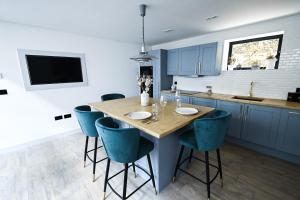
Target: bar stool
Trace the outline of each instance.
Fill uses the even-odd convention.
[[[156,193],[155,183],[153,171],[150,156],[150,152],[154,149],[154,144],[150,141],[140,136],[139,130],[135,128],[122,128],[116,129],[113,125],[113,119],[109,117],[105,117],[97,120],[95,124],[98,132],[101,137],[103,144],[108,156],[104,186],[104,191],[103,199],[105,199],[105,195],[107,186],[108,185],[115,194],[123,200],[127,199],[151,180]],[[135,165],[137,167],[147,174],[150,177],[145,182],[128,195],[127,194],[127,186],[128,168],[135,166],[128,163],[133,163],[138,160],[146,155],[147,157],[150,173],[140,166],[139,165]],[[123,172],[124,172],[123,195],[121,195],[115,191],[109,182],[112,178],[118,175]],[[120,163],[124,164],[124,169],[113,175],[109,177],[109,173],[110,165],[111,160]]]
[[[94,183],[95,179],[96,164],[106,159],[107,158],[104,158],[98,161],[96,161],[97,155],[97,149],[104,147],[100,145],[98,148],[98,134],[95,125],[95,121],[99,118],[104,116],[102,112],[95,111],[91,111],[91,110],[90,106],[86,105],[82,105],[75,108],[74,107],[74,111],[78,120],[80,126],[82,131],[86,136],[85,146],[84,155],[84,167],[85,167],[87,157],[93,164],[93,181]],[[95,138],[94,147],[93,149],[89,150],[88,149],[88,142],[90,137],[91,137]],[[89,152],[94,152],[94,155],[93,159],[89,156]]]
[[[175,182],[177,171],[179,170],[189,175],[199,181],[207,185],[207,194],[208,200],[210,199],[210,184],[215,180],[218,175],[220,175],[221,183],[221,187],[223,187],[223,183],[222,168],[219,148],[223,145],[225,136],[228,130],[231,114],[225,111],[219,110],[215,110],[207,116],[203,118],[195,120],[193,124],[193,129],[187,131],[180,136],[179,141],[181,147],[175,170],[173,178],[173,182]],[[185,170],[179,167],[188,160],[189,164],[193,159],[205,163],[206,167],[206,181],[204,181]],[[218,166],[209,163],[209,151],[216,151],[217,152]],[[202,160],[194,156],[193,155],[193,150],[204,151],[205,153],[205,160]],[[181,160],[183,152],[185,147],[190,148],[190,155],[182,161]],[[217,172],[214,177],[210,180],[210,166],[216,168]]]
[[[112,100],[116,99],[120,99],[125,98],[125,95],[117,93],[109,93],[111,94],[106,94],[101,96],[101,100],[104,101]]]

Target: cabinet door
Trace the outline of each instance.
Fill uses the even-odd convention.
[[[243,111],[244,105],[239,103],[230,102],[222,101],[217,101],[217,107],[218,109],[226,111],[232,114],[229,130],[227,134],[228,135],[232,137],[239,138],[241,137],[241,133],[243,121]]]
[[[279,133],[277,140],[277,149],[289,153],[299,156],[300,156],[300,111],[287,110],[283,110],[281,116],[280,122]]]
[[[243,130],[241,136],[243,140],[257,144],[269,147],[274,147],[275,149],[275,144],[278,132],[278,126],[280,119],[280,115],[281,111],[280,109],[268,107],[251,105],[245,105],[244,114],[245,117]]]
[[[212,43],[208,44],[200,45],[200,49],[199,62],[200,60],[199,70],[198,70],[200,75],[215,75],[219,74],[219,70],[217,68],[216,63],[217,47],[217,43]]]
[[[190,98],[190,103],[196,105],[204,106],[208,107],[212,107],[215,108],[216,106],[216,100],[208,99],[193,97]]]
[[[163,93],[162,95],[164,95],[164,96],[168,102],[176,101],[175,100],[175,95],[173,94],[167,94]]]
[[[177,75],[178,73],[179,57],[179,50],[177,49],[171,49],[173,50],[168,50],[167,59],[167,71],[168,75]]]
[[[179,75],[197,75],[197,71],[199,60],[199,56],[198,58],[199,52],[199,46],[193,46],[191,47],[187,47],[179,49]]]
[[[186,96],[181,96],[181,98],[180,98],[182,103],[184,103],[189,104],[190,102],[190,97]]]

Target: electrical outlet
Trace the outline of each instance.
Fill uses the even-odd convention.
[[[7,95],[8,93],[6,89],[2,89],[1,91],[0,89],[0,95]]]
[[[71,118],[72,117],[71,114],[65,114],[64,117],[64,119]]]
[[[57,116],[54,117],[55,121],[60,120],[64,119],[63,118],[63,116],[61,115]]]

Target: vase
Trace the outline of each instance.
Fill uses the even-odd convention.
[[[277,60],[277,58],[272,58],[274,59],[266,59],[266,66],[267,64],[266,68],[269,69],[275,69],[275,65]]]
[[[141,95],[141,105],[144,106],[148,106],[150,101],[149,96],[149,94],[145,91],[143,91]]]

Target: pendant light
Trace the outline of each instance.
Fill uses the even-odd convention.
[[[148,54],[148,52],[146,51],[144,35],[144,18],[146,14],[146,5],[144,4],[142,4],[139,6],[140,10],[140,14],[142,17],[142,45],[141,50],[138,55],[131,58],[130,59],[134,60],[140,63],[148,62],[154,59],[156,59],[156,57]]]

